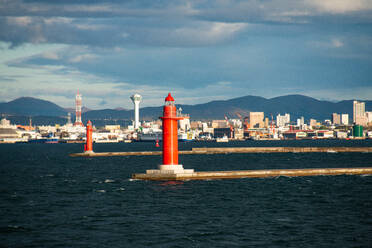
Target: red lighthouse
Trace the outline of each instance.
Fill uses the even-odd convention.
[[[162,119],[163,139],[163,164],[159,166],[160,172],[167,172],[178,173],[193,172],[193,170],[184,170],[182,165],[178,165],[178,120],[184,119],[189,117],[185,116],[181,116],[177,115],[177,111],[174,103],[174,99],[169,92],[169,94],[165,99],[165,104],[163,110],[163,116],[159,118]]]
[[[169,94],[165,99],[165,105],[163,109],[163,117],[161,117],[163,124],[162,123],[163,129],[163,165],[178,165],[178,125],[177,121],[184,118],[177,116],[177,112],[176,107],[174,104],[174,99],[169,92]]]
[[[84,152],[88,153],[92,153],[93,151],[93,145],[92,134],[93,130],[91,121],[88,121],[86,127],[86,144],[84,146]]]

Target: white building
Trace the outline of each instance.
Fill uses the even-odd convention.
[[[278,127],[282,127],[285,126],[285,125],[290,123],[290,114],[287,113],[283,116],[279,114],[277,115],[276,119],[276,123]]]
[[[368,123],[372,122],[372,112],[365,112],[365,113],[367,120]]]
[[[364,102],[354,101],[353,104],[353,122],[358,125],[363,125],[363,126],[367,124],[368,120],[365,114],[365,104]]]
[[[184,118],[186,119],[182,119],[178,121],[180,130],[182,131],[186,131],[190,130],[191,125],[190,124],[190,119],[188,118]]]
[[[205,122],[203,122],[202,125],[202,132],[207,132],[208,126],[209,125]]]
[[[240,119],[230,119],[229,121],[231,122],[233,126],[238,128],[242,128],[242,123]]]
[[[341,123],[341,118],[340,114],[334,113],[332,115],[332,123],[335,125],[340,125]]]
[[[304,124],[304,117],[300,117],[302,118],[297,119],[297,126],[302,127]]]
[[[349,125],[349,115],[347,114],[341,114],[341,124],[344,125]]]
[[[15,125],[11,125],[11,124],[10,120],[5,119],[7,118],[2,118],[4,119],[1,119],[0,124],[0,128],[6,128],[15,129],[18,127]]]
[[[312,128],[317,126],[318,125],[317,120],[314,119],[310,119],[309,124],[310,128],[312,129]]]

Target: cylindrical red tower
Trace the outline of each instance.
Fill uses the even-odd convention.
[[[93,130],[91,121],[90,120],[87,122],[86,129],[86,144],[84,146],[84,151],[87,152],[93,152],[93,145],[92,134]]]
[[[178,165],[178,126],[177,121],[185,118],[186,117],[177,116],[177,112],[176,107],[174,104],[174,100],[170,93],[165,99],[165,104],[163,110],[163,116],[161,117],[162,121],[163,137],[163,165]]]

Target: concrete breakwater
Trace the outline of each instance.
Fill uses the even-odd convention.
[[[91,152],[77,153],[73,153],[68,156],[75,157],[100,157],[119,156],[147,156],[162,155],[162,151],[142,151],[140,152],[96,152]]]
[[[192,150],[187,150],[179,151],[179,154],[217,154],[240,153],[313,153],[317,153],[326,152],[330,153],[347,152],[362,152],[367,153],[372,152],[372,147],[213,147],[204,147],[200,148],[192,148]],[[141,151],[137,152],[99,152],[75,153],[69,155],[72,157],[89,157],[112,156],[151,156],[162,155],[162,151]]]
[[[330,152],[328,153],[337,152],[372,152],[372,147],[229,147],[213,148],[192,148],[192,153],[198,153],[200,154],[205,153],[209,154],[228,153],[292,153],[299,153],[322,152]]]
[[[168,174],[164,173],[154,174],[133,174],[132,177],[134,179],[149,180],[153,180],[157,181],[162,180],[195,180],[218,179],[226,179],[249,178],[256,178],[275,177],[284,176],[291,177],[308,176],[331,175],[363,175],[372,174],[372,167],[366,167],[364,168],[323,168],[301,169],[286,169],[264,170],[255,170],[233,171],[208,171],[204,172],[184,173]]]

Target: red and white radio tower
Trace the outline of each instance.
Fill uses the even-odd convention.
[[[78,93],[80,92],[78,91],[77,90],[76,99],[76,120],[74,124],[76,126],[84,126],[81,119],[82,102],[82,95]]]

